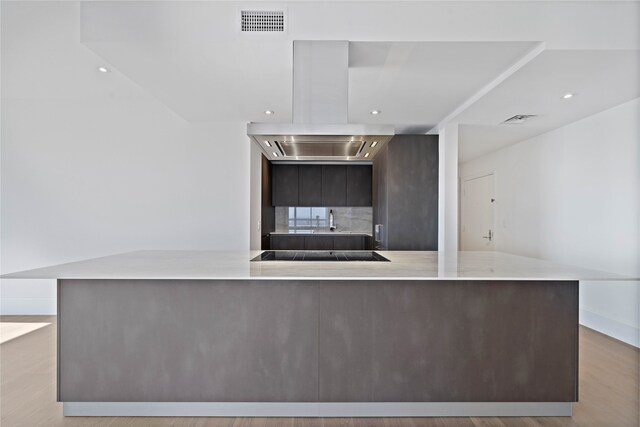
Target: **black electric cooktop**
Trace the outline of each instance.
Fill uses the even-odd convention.
[[[373,251],[265,251],[250,261],[378,261],[389,262],[388,259]]]

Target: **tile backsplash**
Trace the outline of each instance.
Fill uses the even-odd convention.
[[[329,226],[329,211],[333,209],[334,219],[337,227],[337,231],[347,231],[367,233],[372,233],[372,207],[338,207],[334,208],[322,207],[275,207],[276,232],[286,232],[293,229],[302,230],[328,230]]]

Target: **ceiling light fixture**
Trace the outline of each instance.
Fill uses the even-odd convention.
[[[370,153],[368,152],[366,153],[365,153],[364,157],[366,158],[370,156]]]
[[[378,141],[373,141],[370,146],[372,148],[374,148],[378,143]]]
[[[370,114],[375,115],[379,115],[381,112],[381,110],[372,110],[370,113]]]
[[[270,110],[265,110],[264,113],[266,115],[273,115],[274,113],[274,111]]]
[[[276,152],[274,152],[272,153],[274,157],[278,157],[278,153]]]
[[[102,72],[103,73],[108,73],[109,71],[109,69],[103,66],[99,66],[101,67],[98,67],[98,71]]]
[[[267,145],[267,147],[271,147],[272,146],[270,142],[268,141],[264,141],[265,145]]]
[[[563,99],[569,99],[573,97],[575,95],[572,93],[567,93],[562,96]]]

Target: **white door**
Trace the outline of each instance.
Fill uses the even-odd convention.
[[[494,249],[494,208],[495,204],[494,187],[494,174],[487,175],[465,180],[462,183],[461,236],[461,250],[480,251],[484,250],[489,251]]]

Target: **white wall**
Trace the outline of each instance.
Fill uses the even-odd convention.
[[[4,102],[2,113],[2,273],[139,249],[249,249],[249,147],[243,123],[195,125],[181,123],[157,105],[128,101],[97,106],[75,105],[38,106],[35,102]],[[53,313],[55,295],[53,283],[46,281],[1,281],[2,313]]]
[[[495,240],[496,250],[627,275],[640,277],[640,120],[640,98],[558,129],[462,164],[460,170],[460,177],[491,171],[496,173],[496,225]],[[581,284],[580,306],[582,323],[634,345],[640,346],[640,295],[638,282],[585,283]]]
[[[250,147],[244,122],[188,124],[115,70],[106,74],[97,72],[96,67],[105,63],[77,41],[78,3],[56,3],[49,6],[25,2],[2,8],[1,204],[1,272],[5,273],[76,260],[141,249],[221,249],[244,250],[249,248]],[[55,312],[55,283],[45,280],[2,280],[0,291],[2,314],[46,314]]]

